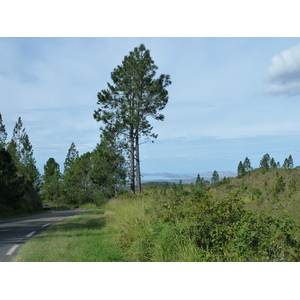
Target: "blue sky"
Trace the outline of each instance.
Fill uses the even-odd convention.
[[[99,140],[99,124],[93,118],[93,113],[97,106],[97,93],[106,88],[112,71],[133,48],[143,43],[150,51],[152,57],[158,67],[157,74],[170,74],[172,83],[169,89],[169,102],[164,110],[165,122],[153,121],[154,132],[158,134],[158,139],[153,143],[143,144],[141,148],[142,173],[161,173],[166,172],[180,174],[204,172],[216,170],[236,172],[238,162],[248,156],[253,166],[258,167],[261,157],[267,153],[281,163],[291,154],[295,165],[300,165],[300,98],[300,38],[197,38],[128,38],[124,37],[100,38],[9,38],[1,37],[0,42],[0,111],[10,139],[17,117],[21,117],[32,144],[38,168],[43,172],[43,166],[51,156],[62,166],[69,148],[73,141],[80,154],[93,150]]]

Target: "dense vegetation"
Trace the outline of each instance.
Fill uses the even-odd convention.
[[[171,188],[157,187],[148,188],[142,195],[133,195],[127,194],[111,200],[107,205],[107,225],[110,229],[114,240],[129,261],[300,261],[300,235],[299,226],[300,216],[298,207],[300,203],[296,196],[300,191],[295,192],[295,197],[289,196],[288,192],[280,191],[281,195],[274,194],[277,179],[288,171],[284,169],[277,170],[279,177],[273,176],[271,170],[268,174],[261,169],[248,172],[243,178],[230,178],[202,187],[196,184],[184,185],[176,184]],[[265,195],[270,197],[262,201],[257,201],[257,196],[253,196],[258,188],[256,183],[261,181],[264,186],[264,178],[271,181],[269,188],[265,188]],[[290,179],[299,178],[299,169],[290,170]],[[248,180],[246,189],[244,183]]]
[[[169,184],[157,186],[145,186],[143,194],[124,192],[113,198],[104,205],[101,213],[93,212],[81,215],[65,224],[61,223],[34,239],[23,248],[17,260],[22,261],[141,261],[150,262],[183,261],[188,262],[199,261],[242,262],[251,261],[269,262],[300,261],[300,216],[298,207],[300,203],[296,195],[300,192],[298,187],[290,198],[287,190],[280,190],[280,199],[275,199],[272,187],[277,177],[273,170],[266,171],[259,168],[248,172],[241,177],[222,179],[215,183],[208,183],[199,176],[194,184]],[[282,168],[276,170],[279,177],[291,180],[299,177],[299,168],[289,170]],[[271,182],[265,190],[263,205],[256,199],[258,182],[265,186],[264,180]],[[49,251],[51,245],[55,245],[55,251]],[[286,209],[277,209],[279,204]],[[245,190],[245,180],[248,185]]]
[[[36,162],[33,156],[33,149],[20,117],[18,119],[13,130],[12,139],[7,144],[7,133],[2,119],[2,115],[0,113],[0,216],[10,216],[22,213],[38,211],[42,206],[39,194],[41,186],[40,174],[36,166]]]
[[[54,207],[67,206],[73,206],[77,207],[84,204],[89,203],[100,205],[104,203],[109,199],[124,189],[126,178],[125,160],[120,151],[118,151],[117,145],[110,141],[102,139],[101,143],[97,145],[94,151],[85,153],[80,157],[74,143],[71,144],[66,157],[64,165],[64,172],[60,173],[60,167],[54,158],[50,158],[44,167],[42,198]]]

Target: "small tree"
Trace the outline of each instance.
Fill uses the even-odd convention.
[[[36,166],[36,161],[34,157],[33,156],[33,148],[26,133],[24,133],[21,143],[20,162],[20,169],[25,178],[25,182],[29,184],[36,192],[39,192],[40,186],[41,185],[40,174]]]
[[[96,149],[92,153],[92,158],[93,166],[91,170],[90,175],[92,182],[97,185],[105,197],[108,198],[117,194],[120,189],[122,189],[126,182],[127,173],[126,168],[126,163],[125,158],[122,153],[122,146],[118,144],[117,140],[113,139],[115,138],[107,132],[101,135],[101,142],[97,145]]]
[[[44,199],[55,202],[58,206],[59,195],[60,197],[59,186],[61,176],[60,171],[60,167],[58,163],[56,162],[54,158],[49,158],[45,165],[44,164],[43,187],[43,192],[42,194]]]
[[[271,161],[270,162],[270,168],[273,169],[277,168],[277,164],[274,158],[272,157]]]
[[[244,165],[242,162],[243,161],[240,161],[238,166],[237,171],[238,176],[242,176],[246,173]]]
[[[65,187],[64,192],[65,202],[79,205],[84,203],[93,202],[94,198],[94,191],[92,183],[90,179],[90,172],[92,167],[91,152],[86,153],[77,157],[74,162],[71,166],[67,171],[64,177],[64,185]]]
[[[251,163],[250,160],[247,156],[244,161],[243,165],[245,172],[247,172],[253,170],[252,165],[251,167]]]
[[[202,176],[201,178],[199,173],[197,174],[196,183],[195,181],[196,186],[201,187],[201,188],[205,186],[205,180]]]
[[[64,164],[64,173],[66,173],[69,168],[73,165],[76,159],[79,155],[78,150],[77,152],[76,147],[74,143],[75,142],[72,142],[67,154]]]
[[[212,183],[217,183],[220,179],[218,172],[215,170],[212,175],[211,182]]]
[[[270,158],[269,154],[265,154],[261,160],[260,163],[260,168],[264,169],[265,170],[269,170],[270,168]]]
[[[25,134],[25,128],[23,127],[23,123],[20,116],[18,120],[18,121],[17,121],[13,130],[13,135],[12,139],[15,143],[17,152],[16,151],[17,156],[17,160],[20,161],[21,156],[21,152],[23,141]]]
[[[289,155],[289,157],[284,160],[283,168],[288,169],[293,169],[293,159],[291,155]]]
[[[62,195],[62,200],[67,203],[77,204],[78,194],[78,180],[76,172],[76,168],[74,168],[75,163],[79,156],[78,152],[76,149],[74,142],[72,142],[67,154],[64,164],[64,171],[62,185],[61,183],[62,191],[61,189]]]

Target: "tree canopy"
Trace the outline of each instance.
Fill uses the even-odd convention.
[[[136,180],[138,192],[141,192],[140,157],[139,150],[142,136],[147,140],[151,138],[157,138],[157,135],[152,132],[153,127],[147,118],[150,116],[157,120],[164,121],[164,115],[160,113],[165,107],[168,101],[168,92],[166,88],[171,84],[170,76],[162,74],[155,79],[157,67],[151,57],[150,51],[142,44],[124,57],[122,64],[116,67],[111,74],[112,84],[107,83],[108,88],[98,93],[98,103],[101,107],[93,113],[96,121],[101,122],[104,126],[100,128],[103,131],[108,131],[112,133],[123,141],[129,151],[130,163],[130,184],[132,192],[135,192],[135,180]]]

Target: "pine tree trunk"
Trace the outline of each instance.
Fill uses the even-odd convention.
[[[134,163],[134,144],[133,127],[130,131],[130,187],[132,192],[135,193],[135,180]]]
[[[136,138],[136,173],[137,189],[137,193],[141,193],[141,180],[140,167],[139,150],[139,138],[137,133]]]

